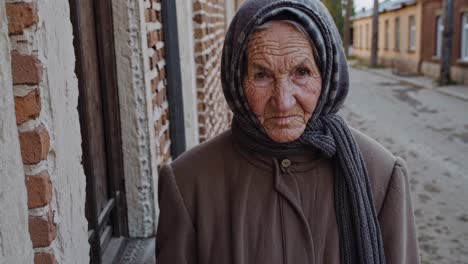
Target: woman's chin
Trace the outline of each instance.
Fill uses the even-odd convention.
[[[277,128],[268,130],[267,131],[268,136],[275,142],[278,143],[286,143],[291,142],[299,138],[302,134],[304,130],[305,129],[297,128]]]

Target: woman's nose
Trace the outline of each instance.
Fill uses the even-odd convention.
[[[275,107],[278,112],[286,112],[293,108],[296,103],[296,101],[294,95],[294,89],[293,85],[288,78],[281,78],[276,81],[275,88],[273,94],[273,102]]]

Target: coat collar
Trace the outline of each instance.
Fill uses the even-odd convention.
[[[240,155],[242,158],[252,165],[260,169],[268,171],[274,171],[274,159],[277,159],[279,165],[282,171],[288,170],[293,173],[296,172],[305,172],[311,170],[315,167],[320,163],[324,161],[325,159],[319,152],[315,151],[307,151],[293,155],[288,155],[280,158],[271,156],[263,153],[257,152],[252,152],[236,142],[230,130],[230,136],[233,147]]]

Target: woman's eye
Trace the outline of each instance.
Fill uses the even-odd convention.
[[[263,79],[267,77],[267,75],[263,72],[257,72],[256,74],[255,72],[254,78],[257,79]]]
[[[310,71],[306,68],[298,68],[296,71],[296,75],[302,77],[306,76],[310,74]]]

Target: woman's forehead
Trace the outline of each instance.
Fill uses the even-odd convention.
[[[296,28],[294,26],[286,24],[281,24],[273,24],[271,27],[260,30],[255,31],[250,38],[249,45],[259,43],[266,41],[277,43],[282,43],[292,41],[298,41],[309,42],[308,38]]]
[[[302,54],[312,54],[312,47],[309,38],[307,37],[294,26],[286,23],[276,22],[278,23],[272,23],[269,27],[256,31],[251,37],[249,41],[247,50],[249,57],[260,55],[265,55],[280,56],[287,55],[291,53]]]
[[[257,36],[283,36],[283,38],[278,39],[287,39],[287,37],[296,37],[301,36],[302,38],[309,39],[309,37],[305,30],[299,23],[289,20],[272,20],[260,25],[254,29],[250,39],[254,38]],[[284,36],[288,34],[290,36]]]

